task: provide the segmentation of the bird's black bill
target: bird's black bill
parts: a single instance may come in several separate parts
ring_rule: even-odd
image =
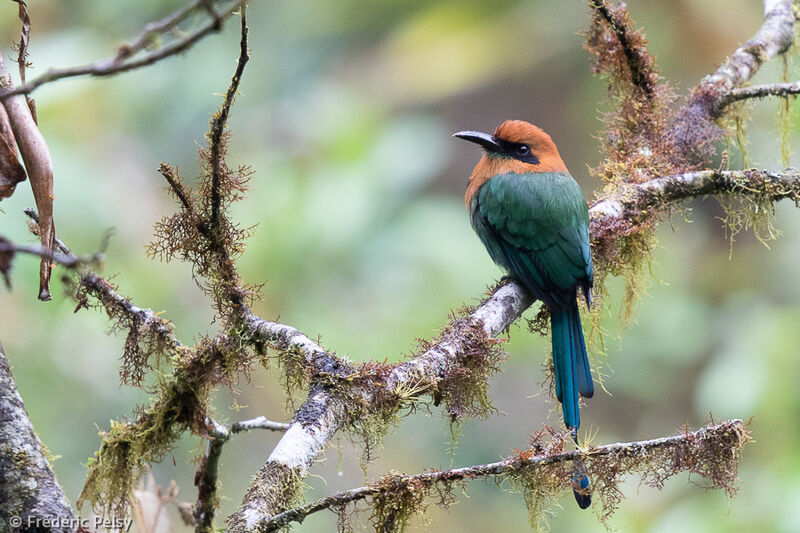
[[[494,136],[485,133],[474,131],[461,131],[454,134],[452,136],[478,144],[488,151],[496,153],[499,152],[504,152],[505,148],[498,141]]]

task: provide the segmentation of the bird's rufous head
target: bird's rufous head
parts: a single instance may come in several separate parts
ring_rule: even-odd
[[[568,172],[555,145],[550,136],[539,127],[521,120],[506,120],[491,135],[475,131],[460,131],[453,136],[478,144],[484,148],[485,153],[471,174],[465,198],[468,209],[473,196],[482,184],[495,175],[514,173]]]

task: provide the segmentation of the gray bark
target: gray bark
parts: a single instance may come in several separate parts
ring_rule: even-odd
[[[76,529],[77,523],[70,505],[51,468],[42,444],[34,430],[17,389],[3,349],[0,344],[0,531],[23,532],[70,532]]]

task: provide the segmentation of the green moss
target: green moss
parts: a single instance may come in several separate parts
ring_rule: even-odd
[[[743,180],[734,184],[733,192],[723,195],[718,195],[717,199],[726,215],[722,219],[728,237],[730,241],[730,253],[733,254],[733,246],[736,237],[740,232],[752,230],[757,239],[769,249],[769,242],[779,237],[781,233],[774,225],[774,206],[770,198],[776,186],[765,180]]]
[[[724,423],[711,429],[701,438],[674,440],[664,440],[661,444],[623,448],[612,454],[593,454],[591,448],[584,451],[581,461],[590,479],[594,511],[605,526],[611,530],[608,521],[625,498],[620,486],[629,475],[639,475],[644,483],[661,490],[666,480],[681,472],[688,472],[706,479],[710,484],[709,488],[722,490],[730,497],[735,496],[738,464],[743,446],[750,440],[747,428],[739,423]],[[531,447],[512,458],[521,467],[510,470],[507,475],[512,487],[523,492],[531,526],[537,531],[547,531],[552,510],[558,507],[558,499],[572,491],[573,460],[533,464],[527,463],[528,459],[561,453],[570,442],[569,435],[545,428],[532,437]]]
[[[502,340],[488,336],[480,323],[473,323],[465,318],[453,322],[434,343],[447,339],[455,331],[460,331],[464,349],[459,361],[450,361],[442,377],[435,385],[436,398],[444,404],[446,412],[452,422],[465,418],[474,418],[485,419],[496,412],[488,393],[488,378],[499,370],[507,355],[501,348]]]
[[[435,482],[407,476],[395,472],[391,472],[372,486],[380,488],[380,492],[372,498],[372,513],[370,519],[375,531],[383,533],[401,533],[406,530],[415,515],[424,515],[430,498],[434,498],[439,506],[447,509],[455,500],[453,489],[457,481],[445,480]]]
[[[249,483],[249,488],[244,497],[244,501],[257,501],[263,504],[261,508],[264,512],[274,515],[294,507],[302,500],[303,476],[299,470],[290,468],[279,463],[267,462]],[[231,518],[229,531],[236,533],[248,533],[253,530],[247,526],[247,519],[235,513]]]
[[[89,471],[77,505],[88,503],[96,512],[123,515],[131,501],[133,485],[147,464],[160,462],[185,430],[192,429],[199,434],[203,429],[206,414],[208,389],[202,384],[191,385],[184,380],[179,379],[162,384],[161,395],[131,423],[112,421],[110,429],[102,434],[103,441],[100,449],[88,463]]]

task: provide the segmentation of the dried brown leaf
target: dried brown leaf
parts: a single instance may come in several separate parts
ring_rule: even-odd
[[[6,285],[9,290],[11,290],[10,272],[14,255],[14,251],[0,251],[0,273],[3,277]],[[12,244],[4,238],[0,237],[0,245]]]
[[[53,217],[53,180],[52,161],[48,146],[33,117],[27,101],[22,95],[4,99],[3,103],[23,161],[28,172],[39,216],[39,231],[42,247],[48,252],[53,253],[55,246],[55,229]],[[44,257],[40,264],[40,286],[38,298],[43,301],[51,300],[49,284],[52,267],[51,261]],[[8,70],[0,55],[0,85],[7,89],[14,88]]]
[[[16,185],[26,179],[26,174],[24,169],[19,161],[18,148],[9,121],[8,116],[4,108],[0,105],[0,200],[10,197],[14,193]]]

